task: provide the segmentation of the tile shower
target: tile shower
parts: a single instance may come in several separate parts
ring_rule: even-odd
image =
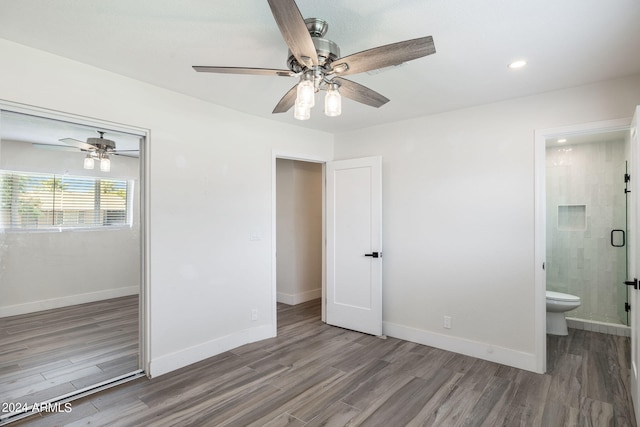
[[[626,201],[624,180],[628,145],[623,139],[576,144],[548,146],[546,150],[546,177],[547,227],[546,270],[547,289],[579,296],[582,302],[580,308],[567,313],[568,325],[602,332],[625,334],[612,325],[627,325],[627,314],[624,308],[628,291],[623,283],[626,279],[626,244],[622,246],[626,231]]]

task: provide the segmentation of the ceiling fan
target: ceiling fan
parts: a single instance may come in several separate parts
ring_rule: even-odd
[[[193,66],[194,70],[200,72],[276,76],[299,77],[300,81],[285,94],[276,105],[272,113],[283,113],[294,107],[294,118],[302,120],[310,119],[310,109],[315,105],[315,93],[321,90],[326,90],[325,103],[325,115],[336,116],[341,114],[341,101],[340,94],[355,101],[377,108],[387,103],[389,99],[371,89],[342,77],[349,75],[398,65],[408,61],[435,53],[433,38],[428,36],[385,45],[342,57],[338,45],[333,41],[323,38],[328,30],[328,22],[314,17],[304,20],[294,0],[268,0],[272,13],[289,50],[286,69],[278,69],[208,66]]]
[[[112,140],[104,138],[105,131],[97,131],[100,137],[90,137],[84,142],[71,138],[64,138],[59,141],[88,153],[84,160],[84,169],[94,169],[95,160],[99,160],[101,172],[110,172],[110,162],[109,155],[122,155],[132,157],[138,157],[132,154],[138,153],[138,150],[116,150],[116,143]]]

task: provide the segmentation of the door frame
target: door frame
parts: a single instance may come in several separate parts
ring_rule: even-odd
[[[321,268],[322,272],[321,287],[321,319],[324,323],[326,319],[326,308],[325,304],[326,296],[326,163],[332,161],[332,158],[319,155],[312,155],[304,154],[283,150],[274,150],[272,152],[272,199],[271,203],[272,207],[271,222],[271,281],[272,303],[272,336],[277,336],[277,260],[276,256],[277,246],[277,232],[276,228],[277,212],[277,184],[276,180],[277,166],[277,159],[282,159],[314,163],[322,164],[322,226],[322,255]]]
[[[534,315],[535,351],[535,368],[537,373],[546,373],[546,354],[546,275],[543,265],[546,261],[546,140],[552,138],[566,137],[583,134],[622,130],[628,130],[631,125],[631,117],[627,118],[601,121],[551,128],[535,130],[534,157],[534,231],[534,285],[535,311]]]

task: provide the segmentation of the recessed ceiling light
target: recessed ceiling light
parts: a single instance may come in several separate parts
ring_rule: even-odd
[[[511,63],[510,63],[508,67],[511,69],[516,69],[524,67],[527,63],[525,60],[518,60]]]
[[[563,143],[567,142],[567,139],[563,138],[559,139],[558,138],[557,143]]]

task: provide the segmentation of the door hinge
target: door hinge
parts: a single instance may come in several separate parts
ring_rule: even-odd
[[[630,174],[626,173],[625,172],[624,178],[624,182],[626,183],[630,182]]]
[[[631,309],[631,307],[629,303],[625,303],[625,312],[629,312]]]

